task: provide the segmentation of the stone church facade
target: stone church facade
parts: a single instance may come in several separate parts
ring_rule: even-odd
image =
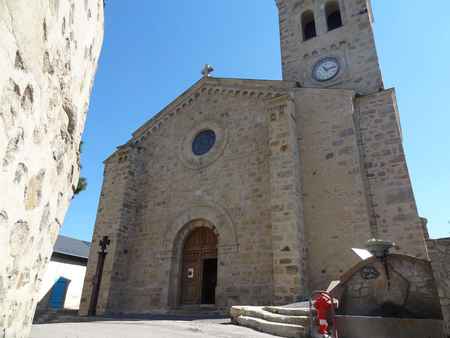
[[[366,0],[276,0],[279,13],[283,75],[282,81],[228,79],[205,76],[134,133],[131,139],[105,161],[104,179],[82,299],[80,313],[145,313],[208,304],[224,309],[235,304],[285,304],[309,295],[310,291],[324,288],[357,262],[349,248],[362,247],[369,238],[375,237],[395,241],[399,253],[426,258],[426,229],[417,211],[402,144],[402,135],[394,90],[384,88],[374,40],[370,3]],[[98,242],[107,235],[109,243],[100,265]]]

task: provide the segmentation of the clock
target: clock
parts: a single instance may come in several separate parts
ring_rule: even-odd
[[[320,60],[314,65],[312,75],[315,80],[321,82],[328,81],[336,77],[340,70],[340,66],[339,62],[336,58],[332,57],[327,57]]]

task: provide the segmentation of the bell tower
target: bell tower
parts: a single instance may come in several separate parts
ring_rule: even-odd
[[[376,92],[383,88],[383,82],[374,39],[372,14],[370,0],[275,0],[279,11],[280,34],[283,76],[283,80],[296,81],[302,86],[307,87],[352,89],[361,94],[368,94]]]

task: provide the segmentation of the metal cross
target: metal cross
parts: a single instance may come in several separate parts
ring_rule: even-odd
[[[207,64],[206,63],[201,73],[204,77],[209,77],[210,73],[211,73],[215,70],[214,69],[211,65]]]
[[[106,249],[109,244],[110,244],[110,240],[108,236],[104,236],[102,240],[101,239],[99,243],[101,250],[101,252],[104,253],[106,252]]]

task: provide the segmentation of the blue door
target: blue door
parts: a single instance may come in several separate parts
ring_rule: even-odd
[[[50,298],[49,303],[50,308],[56,310],[63,309],[68,285],[70,282],[70,280],[60,277],[53,286],[52,291]]]

